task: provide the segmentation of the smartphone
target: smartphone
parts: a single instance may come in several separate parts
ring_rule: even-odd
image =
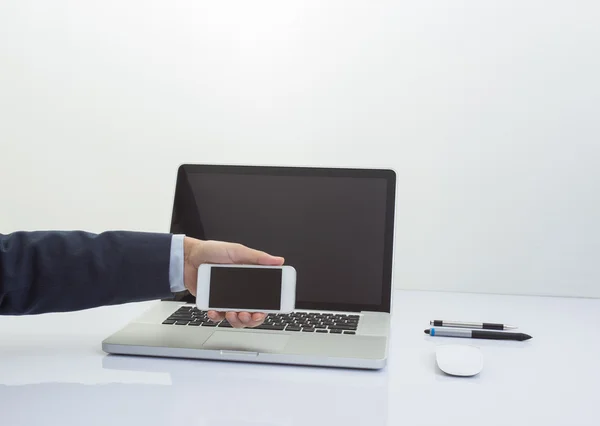
[[[240,312],[289,313],[295,309],[296,279],[296,270],[291,266],[233,265],[201,264],[198,270],[196,303],[199,310],[213,310],[225,312],[230,311]]]

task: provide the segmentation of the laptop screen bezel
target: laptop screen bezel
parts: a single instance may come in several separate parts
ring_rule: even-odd
[[[199,174],[228,174],[251,175],[284,176],[346,177],[386,179],[386,191],[384,254],[383,272],[381,286],[381,303],[376,305],[370,304],[362,304],[307,302],[296,301],[296,310],[338,311],[357,312],[365,311],[380,312],[390,312],[391,304],[394,234],[395,219],[396,173],[390,169],[327,168],[315,167],[225,165],[207,164],[183,164],[178,169],[175,193],[180,186],[186,184],[186,177],[188,173]],[[170,232],[174,233],[175,207],[175,198],[174,196]],[[179,297],[178,300],[195,301],[189,293],[186,298]]]

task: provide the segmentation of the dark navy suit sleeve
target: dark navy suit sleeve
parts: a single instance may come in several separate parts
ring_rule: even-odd
[[[9,315],[33,314],[81,310],[101,306],[164,298],[170,296],[169,272],[171,235],[121,231],[113,231],[96,234],[79,231],[37,231],[33,232],[17,232],[6,235],[0,234],[0,314]]]

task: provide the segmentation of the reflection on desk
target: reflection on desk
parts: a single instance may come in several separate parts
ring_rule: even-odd
[[[187,423],[202,425],[274,425],[323,424],[363,425],[387,423],[387,374],[380,372],[310,369],[282,366],[253,365],[221,362],[200,362],[188,360],[154,359],[108,355],[102,358],[102,368],[115,372],[147,374],[146,383],[111,383],[95,386],[72,383],[51,383],[5,387],[0,386],[0,401],[8,407],[20,407],[26,402],[27,409],[4,412],[10,422],[2,424],[43,424],[50,418],[60,418],[63,425],[115,424],[114,418],[126,419],[135,416],[137,424],[173,425]],[[151,383],[147,378],[154,378],[157,383]],[[66,412],[69,416],[65,423]]]

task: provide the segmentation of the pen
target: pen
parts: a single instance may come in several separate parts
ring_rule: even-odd
[[[451,337],[471,338],[482,339],[505,340],[513,340],[522,341],[531,339],[532,336],[522,333],[491,331],[473,330],[457,329],[441,328],[433,328],[424,330],[425,333],[432,336]]]
[[[449,327],[470,328],[479,329],[502,330],[509,330],[516,329],[516,326],[501,324],[490,323],[472,322],[448,321],[438,320],[429,321],[431,326],[442,327]]]

